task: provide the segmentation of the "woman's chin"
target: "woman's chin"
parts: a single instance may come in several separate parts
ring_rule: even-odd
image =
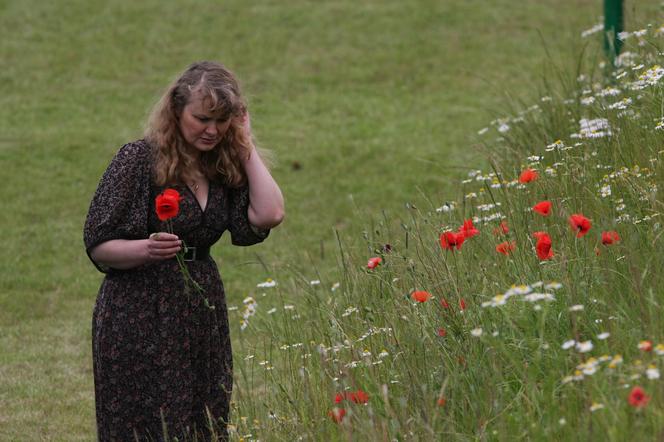
[[[200,141],[200,140],[196,142],[195,141],[194,146],[197,150],[206,152],[209,151],[213,150],[218,144],[218,142],[208,142]]]

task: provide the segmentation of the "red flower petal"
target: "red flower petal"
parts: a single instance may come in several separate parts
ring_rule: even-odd
[[[552,205],[550,201],[545,200],[538,203],[532,208],[535,212],[540,214],[544,216],[548,216],[550,213]]]
[[[478,230],[474,227],[472,219],[466,219],[464,222],[462,227],[460,227],[459,232],[463,234],[464,235],[464,239],[470,238],[480,233],[479,230]]]
[[[569,217],[569,223],[573,231],[577,231],[577,237],[581,237],[588,233],[591,227],[591,221],[582,214],[574,214]]]
[[[427,301],[431,298],[431,294],[425,291],[415,291],[411,294],[411,298],[416,301],[422,303]]]
[[[606,245],[610,245],[616,242],[619,242],[621,239],[619,235],[616,231],[604,231],[601,235],[601,240],[602,244]]]
[[[499,253],[506,255],[506,256],[510,254],[516,247],[516,243],[515,241],[511,241],[511,242],[506,241],[497,245],[495,249]]]
[[[535,248],[536,248],[536,252],[540,260],[548,260],[554,256],[552,249],[552,242],[550,237],[547,233],[539,231],[540,232],[534,232],[533,235],[537,240]]]
[[[493,230],[494,235],[502,235],[500,234],[507,235],[509,232],[509,228],[506,222],[507,221],[501,221],[500,225]]]
[[[334,408],[328,412],[328,414],[335,423],[341,423],[343,419],[346,414],[346,410],[342,408],[336,408],[337,407]]]
[[[638,348],[641,350],[647,352],[649,352],[653,350],[652,342],[648,340],[645,340],[640,342],[639,341]]]
[[[155,198],[155,209],[158,219],[162,221],[165,221],[174,217],[179,213],[179,202],[181,198],[178,192],[173,189],[167,189]]]
[[[443,249],[452,250],[456,247],[457,250],[460,249],[465,239],[465,234],[458,232],[453,232],[449,231],[441,234],[440,237],[440,244]]]
[[[645,392],[641,386],[635,386],[631,391],[628,397],[628,403],[632,406],[637,408],[646,406],[650,399],[650,398]]]
[[[524,170],[521,174],[519,178],[519,182],[523,184],[525,184],[533,181],[537,179],[538,177],[538,173],[534,170],[529,168]]]
[[[367,267],[369,269],[373,269],[380,265],[382,262],[382,258],[378,257],[373,257],[368,260]]]
[[[360,389],[353,393],[352,394],[351,400],[355,403],[360,404],[364,404],[368,402],[369,400],[369,396],[367,393]]]

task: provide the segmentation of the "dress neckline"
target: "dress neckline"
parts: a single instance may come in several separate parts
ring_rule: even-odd
[[[212,185],[212,181],[209,181],[208,183],[207,196],[206,194],[205,206],[202,205],[201,202],[196,195],[191,189],[188,185],[184,184],[183,185],[196,202],[197,207],[198,207],[202,214],[205,214],[209,206],[210,202],[210,196]]]

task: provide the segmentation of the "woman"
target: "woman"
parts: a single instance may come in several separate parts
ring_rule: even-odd
[[[192,65],[171,85],[155,107],[149,120],[144,139],[127,144],[120,149],[104,174],[91,203],[84,230],[86,250],[91,260],[106,276],[101,286],[93,313],[93,360],[98,436],[100,441],[162,439],[164,427],[170,436],[225,439],[232,383],[232,358],[224,290],[216,265],[208,250],[228,229],[235,245],[250,245],[263,241],[284,216],[283,196],[253,144],[249,116],[236,79],[226,68],[214,62],[200,62]],[[168,233],[167,224],[159,219],[155,210],[155,198],[166,189],[175,189],[180,195],[178,215],[170,220],[173,233]],[[183,252],[183,241],[186,245],[185,264],[191,276],[202,288],[210,306],[206,306],[201,296],[190,296],[175,256]]]

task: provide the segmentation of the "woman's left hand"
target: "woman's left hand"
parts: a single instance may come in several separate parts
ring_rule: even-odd
[[[248,110],[245,110],[244,114],[239,117],[241,130],[244,132],[247,138],[250,142],[250,147],[247,155],[244,159],[245,162],[249,160],[253,153],[255,148],[253,144],[253,140],[251,128],[251,119]]]
[[[248,110],[245,110],[244,114],[241,118],[242,124],[243,124],[243,128],[249,133],[251,133],[251,122],[250,115]]]

